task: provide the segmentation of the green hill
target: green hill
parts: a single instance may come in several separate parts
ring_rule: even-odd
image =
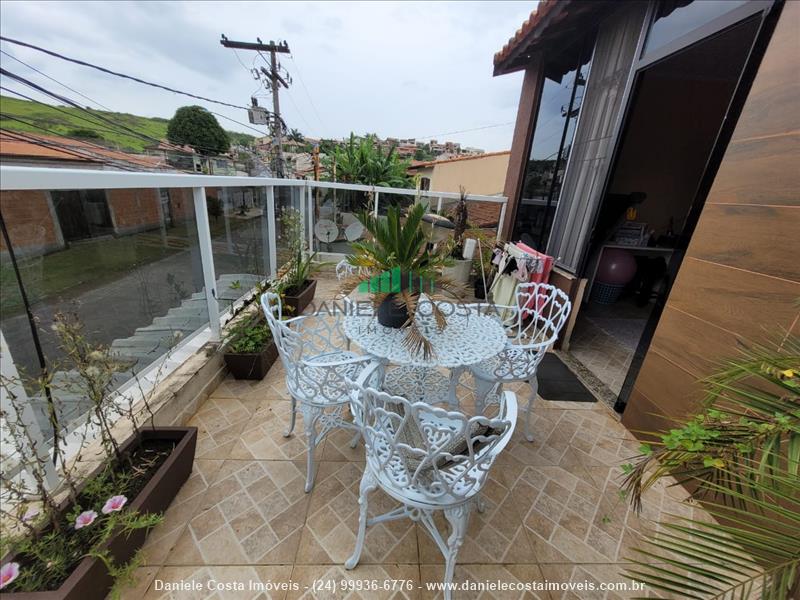
[[[0,95],[0,127],[5,129],[43,134],[51,133],[103,144],[113,148],[137,152],[141,152],[151,143],[135,135],[126,133],[121,127],[113,127],[85,112],[76,108],[67,106],[51,106],[25,100]],[[97,110],[86,107],[92,113],[113,121],[117,125],[123,126],[154,139],[165,139],[168,119]],[[255,137],[239,132],[227,131],[233,143],[249,145]],[[33,124],[29,125],[8,117],[15,117]]]

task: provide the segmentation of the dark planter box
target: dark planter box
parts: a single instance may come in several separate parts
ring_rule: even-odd
[[[284,306],[292,307],[294,310],[288,313],[289,317],[299,316],[312,300],[314,298],[317,281],[315,280],[306,281],[306,282],[300,290],[287,290],[284,294],[283,300]]]
[[[163,513],[167,508],[191,473],[196,449],[197,427],[159,427],[151,430],[143,430],[140,437],[130,437],[120,448],[123,453],[138,447],[140,440],[168,440],[177,442],[176,447],[142,490],[129,505],[130,510],[135,510],[141,513]],[[1,592],[3,600],[104,600],[113,584],[113,580],[102,561],[95,558],[84,558],[58,590],[39,592]],[[121,534],[111,538],[106,545],[117,564],[126,563],[143,546],[149,531],[141,529],[134,531],[128,536]],[[58,506],[62,513],[69,509],[71,504],[67,501]],[[102,470],[102,466],[91,473],[88,481]],[[13,557],[7,556],[2,559],[3,564],[12,561]]]
[[[272,340],[261,353],[246,354],[224,353],[224,360],[231,374],[237,379],[262,380],[277,359],[278,355],[277,346]]]

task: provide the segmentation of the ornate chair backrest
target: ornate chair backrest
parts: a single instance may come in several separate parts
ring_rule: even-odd
[[[338,262],[335,270],[336,272],[337,280],[341,281],[347,278],[355,275],[359,272],[359,268],[352,265],[345,258]]]
[[[286,372],[287,386],[306,400],[324,402],[339,399],[346,395],[345,377],[350,371],[353,360],[342,360],[340,353],[347,348],[348,342],[342,327],[342,317],[349,308],[332,303],[318,313],[283,320],[280,297],[276,293],[267,292],[261,296],[262,307]]]
[[[469,416],[457,411],[449,411],[421,402],[412,402],[405,398],[391,395],[368,385],[374,369],[379,367],[373,364],[363,370],[357,381],[347,381],[351,391],[351,406],[356,406],[366,446],[367,465],[383,485],[390,487],[398,497],[422,503],[456,503],[471,497],[480,490],[496,457],[509,441],[516,422],[517,403],[514,394],[506,391],[499,400],[498,417]]]
[[[548,349],[555,342],[571,310],[571,303],[568,296],[561,290],[553,285],[542,283],[519,283],[515,293],[518,319],[517,326],[518,330],[517,343],[528,345],[537,344],[545,345]]]

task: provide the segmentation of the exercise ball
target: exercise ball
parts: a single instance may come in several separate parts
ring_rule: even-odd
[[[624,286],[632,280],[636,273],[637,268],[635,258],[627,251],[622,249],[606,248],[603,253],[598,266],[596,277],[597,281],[604,283]]]

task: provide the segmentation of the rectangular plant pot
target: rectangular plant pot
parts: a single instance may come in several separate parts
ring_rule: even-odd
[[[195,454],[197,435],[197,427],[159,427],[140,431],[140,436],[131,436],[119,449],[124,453],[136,448],[142,440],[168,440],[177,442],[175,448],[141,491],[129,505],[129,510],[135,510],[141,513],[164,513],[191,473]],[[102,561],[95,558],[84,558],[72,573],[57,590],[38,592],[1,592],[2,600],[104,600],[113,584],[113,579]],[[116,564],[122,564],[130,560],[143,545],[149,532],[143,529],[133,531],[129,536],[119,534],[111,538],[106,545]],[[58,507],[62,513],[70,509],[70,501],[65,501]],[[102,465],[92,472],[87,481],[102,471]],[[11,561],[14,557],[3,557],[2,564]]]
[[[284,293],[284,306],[292,307],[294,310],[288,313],[289,317],[299,316],[310,303],[314,297],[316,288],[317,280],[308,280],[299,292],[295,291],[292,294]]]
[[[242,354],[228,353],[224,353],[224,360],[230,373],[237,379],[262,380],[278,357],[277,345],[272,340],[261,353]]]

